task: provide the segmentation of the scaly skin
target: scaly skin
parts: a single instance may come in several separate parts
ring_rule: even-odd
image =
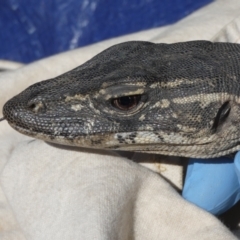
[[[84,64],[56,78],[40,82],[31,86],[7,102],[2,109],[4,117],[14,129],[24,134],[37,138],[62,144],[94,148],[102,148],[156,153],[170,155],[207,158],[225,155],[240,149],[240,128],[239,124],[240,114],[240,92],[239,88],[240,70],[240,45],[228,43],[213,43],[206,41],[189,42],[170,44],[156,44],[148,42],[128,42],[116,45],[102,52]]]

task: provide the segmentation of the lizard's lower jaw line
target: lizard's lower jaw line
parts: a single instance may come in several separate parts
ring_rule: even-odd
[[[168,145],[167,148],[160,144],[155,145],[150,143],[146,145],[147,144],[121,144],[116,145],[116,138],[114,141],[114,136],[112,137],[112,141],[104,142],[103,145],[99,144],[93,145],[89,144],[92,143],[90,135],[87,140],[84,136],[72,139],[68,139],[62,136],[50,136],[46,134],[34,132],[30,129],[25,129],[10,123],[10,124],[14,129],[23,134],[32,137],[45,141],[63,145],[80,147],[96,149],[106,149],[113,150],[128,151],[141,152],[159,154],[173,156],[194,157],[207,158],[212,157],[208,155],[198,154],[194,153],[195,146],[181,146],[173,145],[172,148]],[[179,148],[182,148],[182,152],[179,153]],[[167,150],[170,148],[172,151]],[[164,150],[158,150],[162,148]],[[176,152],[174,149],[178,149]]]

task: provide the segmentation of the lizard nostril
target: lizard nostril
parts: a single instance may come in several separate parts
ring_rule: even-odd
[[[37,101],[39,102],[34,101],[30,101],[28,104],[28,106],[29,110],[30,110],[35,113],[44,112],[45,108],[45,106],[42,101]]]
[[[28,106],[31,110],[34,110],[36,108],[36,104],[34,103],[33,103]]]

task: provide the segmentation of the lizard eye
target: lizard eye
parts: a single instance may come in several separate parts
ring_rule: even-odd
[[[141,95],[134,95],[132,96],[125,96],[113,99],[112,100],[111,102],[112,106],[120,110],[125,111],[131,110],[135,108],[137,106],[141,99]]]

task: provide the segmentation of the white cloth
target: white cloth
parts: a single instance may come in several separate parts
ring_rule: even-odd
[[[236,239],[229,230],[213,216],[187,202],[158,174],[138,164],[110,152],[89,150],[73,148],[64,148],[53,146],[39,140],[34,140],[18,133],[9,127],[6,121],[0,123],[0,167],[1,171],[0,180],[0,240],[18,240],[22,239],[41,240],[55,239],[60,240],[71,239],[124,240],[128,239],[143,240],[167,239],[171,240],[180,239]],[[106,41],[39,61],[13,71],[0,74],[1,91],[0,100],[0,109],[8,99],[35,82],[58,75],[81,64],[99,52],[111,45],[128,40],[146,40],[158,42],[172,42],[199,39],[213,40],[218,39],[224,41],[231,39],[234,43],[238,41],[238,20],[240,5],[239,0],[219,0],[199,10],[183,20],[171,26],[146,31]]]

